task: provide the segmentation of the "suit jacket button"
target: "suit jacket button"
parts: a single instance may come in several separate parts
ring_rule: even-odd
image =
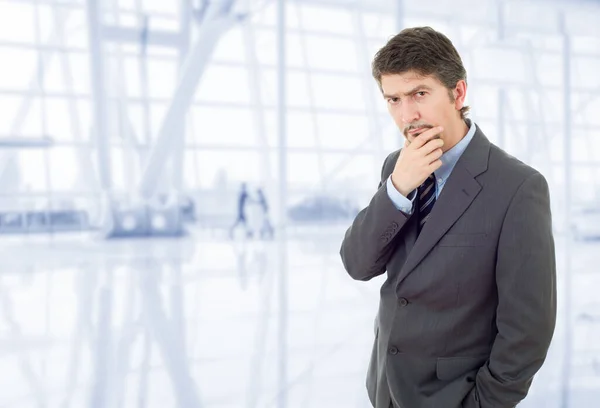
[[[407,305],[408,304],[408,300],[405,298],[400,298],[399,301],[399,305],[403,307]]]
[[[393,346],[389,349],[389,353],[393,355],[399,354],[398,353],[398,349],[394,346]]]

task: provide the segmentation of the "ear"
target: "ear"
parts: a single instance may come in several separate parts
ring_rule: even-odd
[[[456,85],[453,91],[455,108],[457,110],[461,110],[464,105],[466,96],[467,86],[466,82],[463,80],[459,80]]]

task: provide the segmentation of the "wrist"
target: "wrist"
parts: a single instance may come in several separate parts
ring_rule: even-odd
[[[400,184],[394,179],[394,175],[392,173],[391,177],[391,181],[393,185],[399,193],[408,198],[409,194],[413,191],[406,188]]]

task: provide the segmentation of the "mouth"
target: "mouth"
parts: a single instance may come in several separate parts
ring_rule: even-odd
[[[414,128],[410,128],[404,132],[406,136],[417,137],[422,133],[427,130],[433,128],[433,126],[425,125],[424,125]]]
[[[419,127],[408,131],[408,135],[409,134],[413,136],[417,136],[421,133],[427,129],[428,128],[423,127]]]

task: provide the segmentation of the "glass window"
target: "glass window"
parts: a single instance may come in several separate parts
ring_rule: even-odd
[[[285,75],[287,87],[286,88],[286,97],[289,107],[309,107],[313,105],[311,102],[311,96],[315,96],[310,94],[309,82],[309,77],[305,72],[288,70]],[[261,82],[260,87],[263,105],[268,105],[273,106],[278,104],[278,95],[277,74],[275,70],[269,69],[263,69],[260,75]]]
[[[318,113],[317,118],[318,128],[320,143],[322,147],[335,148],[346,150],[355,150],[359,147],[363,151],[372,149],[375,142],[374,137],[370,132],[367,117],[363,115],[356,115],[325,113]]]
[[[389,15],[386,15],[382,13],[373,13],[366,11],[361,13],[360,13],[362,20],[364,35],[369,38],[377,38],[382,40],[375,41],[381,46],[385,45],[385,41],[391,34],[397,32],[395,18]]]
[[[241,67],[236,67],[226,66],[210,63],[206,68],[196,90],[195,101],[214,102],[230,102],[234,104],[238,104],[243,103],[248,104],[251,100],[249,86],[249,82],[248,71]]]
[[[175,1],[153,0],[142,0],[142,8],[143,12],[151,14],[155,13],[163,15],[169,15],[176,16],[178,12],[179,6],[179,2]]]
[[[246,61],[247,55],[245,46],[246,28],[248,26],[243,25],[239,26],[235,26],[225,32],[219,39],[212,55],[211,60],[215,62],[236,62],[241,63]],[[255,28],[251,27],[248,29],[252,30]]]
[[[305,35],[305,51],[307,55],[308,65],[312,68],[331,70],[336,70],[350,72],[358,72],[358,59],[356,51],[356,43],[350,39],[330,38],[314,35]]]
[[[256,146],[258,142],[256,135],[256,125],[254,116],[251,110],[247,108],[229,108],[202,106],[195,106],[191,109],[191,113],[194,123],[193,129],[194,135],[188,134],[190,137],[187,142],[188,145],[204,144],[236,147],[237,146]]]
[[[345,109],[360,111],[364,111],[365,107],[364,94],[359,76],[341,76],[333,74],[313,74],[312,78],[313,90],[315,98],[315,104],[318,108]]]
[[[308,31],[329,32],[341,34],[352,34],[354,30],[354,25],[352,12],[340,7],[329,7],[309,5],[302,5],[298,8],[299,16],[299,20],[303,30]]]
[[[175,61],[153,59],[149,59],[147,64],[148,76],[148,90],[150,98],[171,98],[174,94],[175,87],[177,83],[178,73],[178,67]],[[130,79],[136,78],[134,76]]]
[[[34,8],[33,4],[13,2],[8,2],[2,1],[0,4],[0,41],[12,42],[29,44],[35,42],[34,29],[35,25],[34,20]],[[5,61],[5,59],[0,57],[0,60]]]
[[[63,147],[57,146],[47,149],[50,161],[50,183],[53,191],[76,191],[82,188],[85,184],[81,182],[81,177],[91,178],[89,172],[92,168],[81,168],[81,163],[90,163],[87,157],[82,158],[85,160],[78,160],[77,155],[86,154],[83,150],[78,151],[72,147]]]
[[[600,72],[600,54],[599,57],[586,57],[580,56],[571,58],[571,72],[572,76],[571,79],[573,87],[580,87],[585,89],[589,89],[595,87],[600,87],[600,77],[597,72]]]
[[[28,90],[33,79],[35,78],[39,55],[35,50],[14,47],[0,46],[0,61],[3,61],[0,65],[0,90]]]
[[[266,172],[265,162],[261,157],[258,152],[249,150],[220,150],[204,149],[197,152],[198,168],[198,175],[200,182],[200,186],[204,188],[211,187],[215,185],[220,170],[224,170],[227,175],[227,179],[232,182],[239,182],[243,181],[256,182],[260,181],[261,167],[263,165],[263,171]]]
[[[17,166],[10,169],[13,175],[14,180],[18,180],[19,185],[15,186],[17,190],[24,193],[29,192],[44,192],[48,191],[47,164],[45,153],[42,149],[24,149],[19,150],[15,153]]]
[[[277,44],[277,38],[274,30],[270,30],[257,28],[254,32],[254,47],[253,52],[255,52],[257,61],[261,64],[268,65],[272,68],[278,63]],[[300,35],[294,32],[288,32],[286,35],[285,59],[288,67],[306,67],[303,48]]]

